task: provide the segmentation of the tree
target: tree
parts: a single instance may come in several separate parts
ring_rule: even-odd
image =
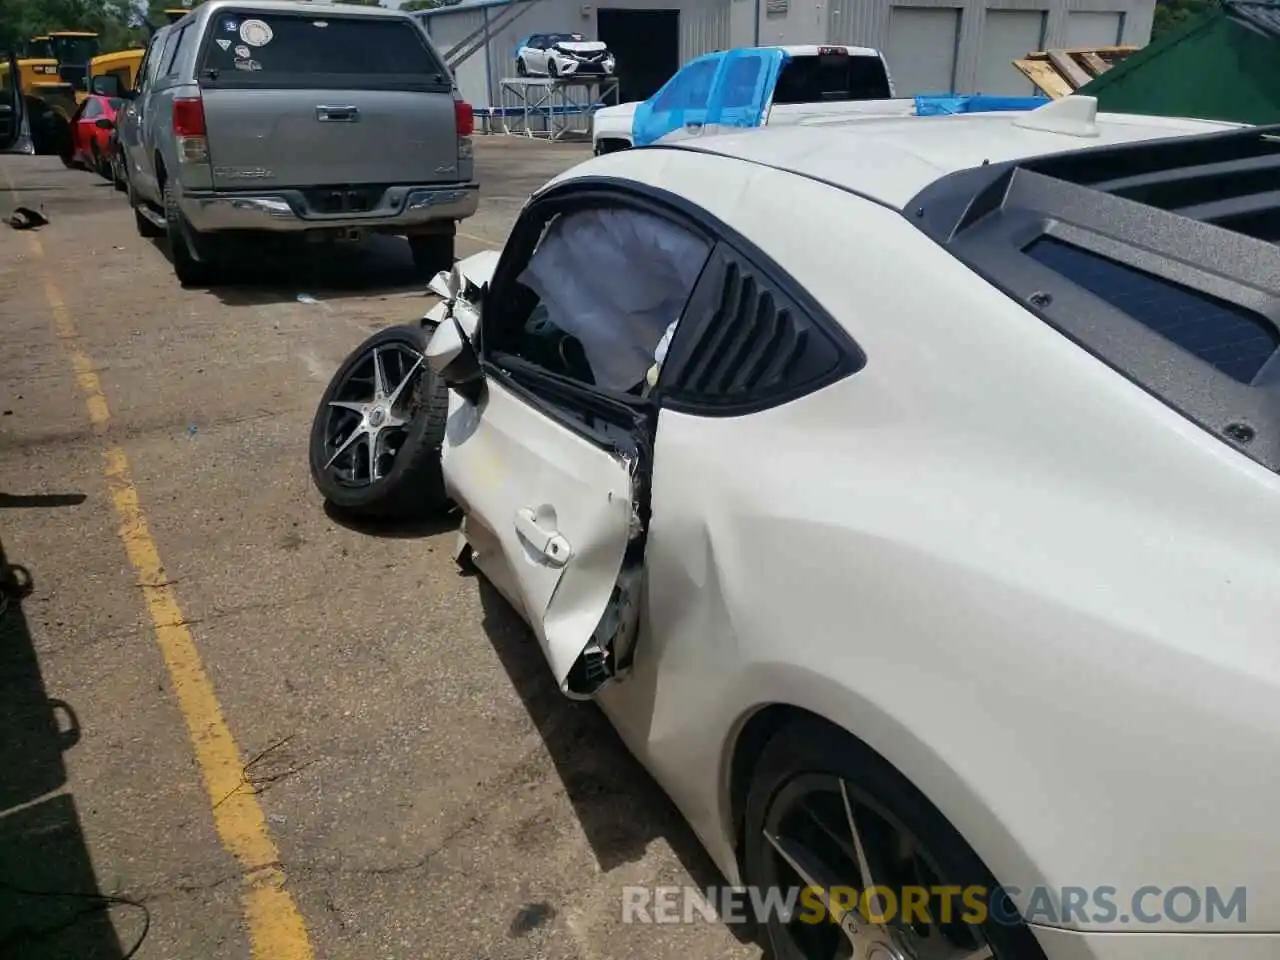
[[[1179,28],[1189,20],[1199,16],[1213,5],[1216,0],[1160,0],[1156,6],[1153,23],[1152,40],[1156,40],[1166,34]]]
[[[53,31],[74,30],[92,31],[99,34],[101,47],[105,51],[125,48],[141,26],[141,16],[130,0],[0,0],[0,51],[19,50],[30,37]]]

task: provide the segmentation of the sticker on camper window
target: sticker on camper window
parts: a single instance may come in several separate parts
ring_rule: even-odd
[[[232,33],[236,33],[239,28],[239,22],[234,19],[228,19],[223,22],[223,28],[225,32]]]
[[[217,38],[216,42],[222,50],[226,51],[231,47],[232,41],[224,38]]]
[[[234,63],[234,68],[238,70],[251,71],[261,71],[262,65],[259,61],[238,59]]]
[[[251,19],[243,22],[240,27],[239,34],[244,43],[254,47],[263,47],[270,43],[273,38],[273,32],[270,26],[262,20]]]
[[[247,46],[242,44],[236,46],[234,52],[235,56],[242,59],[249,59],[251,56],[251,52]]]
[[[319,20],[317,21],[313,21],[313,26],[320,28],[326,28],[328,25],[328,21]]]

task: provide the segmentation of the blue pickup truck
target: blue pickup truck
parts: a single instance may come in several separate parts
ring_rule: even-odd
[[[648,100],[599,109],[592,117],[593,146],[597,154],[689,136],[702,136],[726,129],[820,122],[855,116],[913,116],[946,113],[1031,109],[1047,102],[1044,98],[957,97],[950,94],[896,99],[889,69],[882,55],[875,49],[837,45],[745,48],[706,54],[688,62]]]

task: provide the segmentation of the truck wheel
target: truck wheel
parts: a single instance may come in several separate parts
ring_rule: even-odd
[[[163,195],[167,228],[166,233],[175,274],[182,285],[187,286],[209,284],[214,274],[213,264],[207,259],[197,259],[191,248],[192,243],[198,242],[197,235],[184,221],[177,203],[176,192],[170,179],[164,183]]]
[[[309,444],[310,471],[318,491],[335,507],[357,516],[404,519],[441,511],[449,504],[440,463],[448,406],[447,388],[422,357],[435,324],[390,326],[370,337],[344,360],[327,387],[314,417]]]
[[[455,254],[455,237],[451,234],[428,234],[408,237],[408,239],[415,266],[429,279],[442,270],[446,271],[452,268]]]

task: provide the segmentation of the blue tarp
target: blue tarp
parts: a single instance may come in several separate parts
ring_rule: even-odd
[[[1033,110],[1049,102],[1049,97],[1004,97],[984,95],[964,95],[939,94],[915,96],[915,110],[917,116],[934,116],[972,113]]]
[[[687,63],[652,97],[638,106],[632,123],[632,141],[637,146],[649,144],[684,126],[713,124],[741,127],[760,126],[786,53],[778,48],[748,48],[704,55]]]

